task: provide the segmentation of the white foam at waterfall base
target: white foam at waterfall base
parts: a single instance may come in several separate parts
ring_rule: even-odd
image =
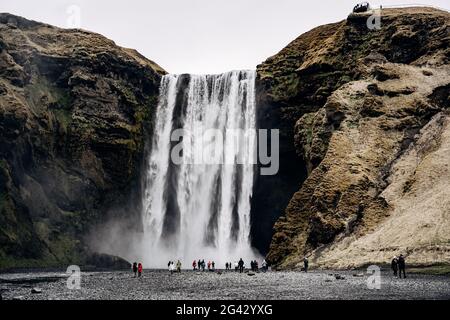
[[[233,262],[243,258],[248,266],[251,259],[260,259],[259,255],[250,245],[250,202],[252,194],[255,168],[250,159],[244,159],[243,164],[195,164],[193,150],[200,148],[201,140],[194,136],[183,139],[183,164],[171,168],[171,147],[170,140],[173,129],[182,129],[173,124],[181,120],[183,130],[194,132],[197,128],[217,129],[223,132],[223,148],[219,151],[228,156],[237,156],[237,152],[245,150],[244,157],[251,157],[256,147],[256,138],[251,136],[247,139],[240,140],[237,150],[232,148],[233,141],[224,133],[229,129],[255,129],[256,124],[255,109],[255,71],[233,71],[219,75],[189,75],[188,87],[184,87],[180,82],[183,76],[167,75],[161,80],[160,94],[151,149],[146,171],[142,218],[144,233],[135,253],[136,259],[142,261],[146,267],[161,268],[167,266],[168,261],[181,260],[184,268],[190,268],[193,260],[216,261],[216,267],[223,268],[226,262]],[[183,115],[178,119],[179,108],[176,104],[183,92],[187,92]],[[177,203],[170,203],[175,209],[168,213],[169,198]]]

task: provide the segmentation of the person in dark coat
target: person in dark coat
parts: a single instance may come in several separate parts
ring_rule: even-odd
[[[136,278],[138,269],[137,262],[134,262],[132,268],[133,274],[134,272],[134,278],[135,276]]]
[[[406,271],[405,273],[406,266],[405,259],[403,255],[401,253],[398,259],[399,279],[400,278],[401,278],[402,271],[403,273],[404,278],[406,278]]]
[[[242,258],[241,257],[238,263],[239,271],[241,273],[243,273],[244,269],[244,262]]]
[[[304,262],[303,260],[304,264],[304,270],[306,274],[308,272],[309,262],[307,257],[304,257]]]
[[[398,270],[398,260],[396,256],[395,255],[391,262],[391,267],[393,271],[394,276],[397,276]]]

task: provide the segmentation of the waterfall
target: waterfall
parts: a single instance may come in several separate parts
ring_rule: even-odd
[[[217,267],[224,267],[225,262],[233,262],[242,257],[246,262],[257,257],[250,244],[250,202],[252,194],[254,175],[253,157],[256,153],[256,136],[252,134],[237,137],[227,133],[236,129],[241,129],[247,133],[255,133],[256,126],[255,105],[255,71],[233,71],[218,75],[167,75],[162,78],[159,98],[145,180],[145,190],[142,215],[144,230],[144,242],[142,246],[145,266],[159,268],[166,266],[168,261],[181,260],[184,267],[189,268],[193,260],[203,259],[216,262]],[[199,162],[196,156],[205,151],[205,147],[215,151],[210,153],[223,162]],[[182,147],[180,164],[172,160],[172,152],[177,144]],[[183,129],[184,134],[181,141],[171,141],[172,132],[177,129]],[[223,135],[206,135],[205,130],[213,129]]]

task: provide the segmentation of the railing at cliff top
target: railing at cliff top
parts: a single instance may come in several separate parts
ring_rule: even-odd
[[[444,11],[449,12],[449,9],[447,9],[440,7],[427,4],[413,3],[409,4],[405,4],[387,5],[380,5],[382,9],[387,8],[397,8],[416,7],[428,7],[438,9]],[[370,7],[370,9],[378,9],[376,8]]]

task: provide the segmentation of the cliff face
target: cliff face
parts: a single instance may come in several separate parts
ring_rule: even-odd
[[[450,133],[449,91],[450,85],[449,47],[450,13],[429,8],[384,9],[381,14],[381,30],[369,30],[365,24],[369,14],[352,14],[344,21],[316,28],[296,39],[279,53],[258,66],[259,102],[262,106],[260,119],[271,119],[281,127],[298,156],[296,172],[307,171],[304,181],[300,181],[283,215],[276,223],[268,257],[269,262],[281,268],[297,267],[305,255],[309,255],[312,266],[346,268],[372,263],[388,262],[395,254],[406,253],[410,263],[424,264],[429,263],[450,262],[450,187],[449,172],[450,154],[447,140]]]
[[[0,268],[15,266],[61,265],[67,263],[82,263],[88,261],[89,251],[83,238],[93,226],[110,218],[127,219],[138,213],[140,204],[140,183],[138,176],[144,152],[145,137],[151,128],[152,115],[156,105],[160,76],[166,72],[134,51],[116,46],[113,42],[97,34],[79,30],[65,30],[6,14],[0,14],[0,264]]]
[[[409,263],[450,263],[450,141],[450,120],[449,13],[427,8],[383,9],[380,30],[369,30],[366,25],[367,14],[350,15],[347,20],[314,29],[300,37],[258,67],[257,91],[259,127],[281,129],[280,171],[277,176],[258,177],[252,200],[252,243],[268,256],[269,262],[279,267],[297,267],[305,255],[309,255],[312,266],[345,268],[389,261],[394,254],[407,253]],[[121,48],[102,36],[81,30],[65,30],[6,14],[0,15],[0,267],[44,266],[91,263],[92,259],[88,245],[96,237],[91,232],[109,220],[122,222],[120,232],[139,229],[141,197],[140,173],[145,151],[145,141],[151,129],[162,69],[133,50]],[[122,249],[128,247],[124,235],[120,242]],[[267,232],[277,219],[273,235]]]

